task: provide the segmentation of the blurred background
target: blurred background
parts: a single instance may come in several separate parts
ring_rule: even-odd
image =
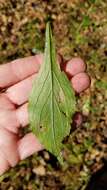
[[[107,161],[107,72],[107,1],[105,0],[0,0],[0,64],[8,62],[20,57],[31,56],[44,50],[44,42],[45,24],[48,19],[52,21],[54,35],[55,35],[57,51],[64,56],[65,60],[75,56],[79,56],[83,58],[87,64],[87,70],[91,77],[91,88],[77,98],[78,111],[83,113],[83,124],[79,126],[73,126],[70,137],[65,142],[63,154],[64,156],[64,165],[61,167],[57,161],[52,155],[45,151],[40,152],[21,162],[14,168],[0,177],[0,190],[77,190],[85,190],[91,176],[101,169]]]

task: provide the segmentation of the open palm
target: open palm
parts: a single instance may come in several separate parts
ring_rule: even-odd
[[[43,59],[43,55],[41,54],[39,55],[33,56],[12,61],[12,62],[0,66],[0,87],[1,91],[0,98],[0,174],[3,174],[10,166],[12,167],[16,165],[19,161],[25,158],[42,149],[43,147],[32,133],[28,133],[22,138],[20,138],[18,133],[20,127],[25,127],[29,124],[28,116],[27,103],[30,91],[31,91],[33,79],[36,77]],[[87,74],[85,73],[86,67],[85,63],[79,58],[74,58],[70,60],[64,64],[62,64],[62,60],[60,56],[58,58],[60,65],[64,65],[63,69],[69,77],[73,87],[76,92],[79,93],[88,88],[90,83],[90,80]]]

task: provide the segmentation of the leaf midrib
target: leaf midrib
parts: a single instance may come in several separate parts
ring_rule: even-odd
[[[54,87],[53,89],[54,84],[53,73],[54,72],[53,69],[53,61],[52,56],[53,56],[51,51],[53,47],[52,46],[51,39],[52,41],[51,36],[51,31],[49,27],[49,39],[50,45],[49,43],[50,50],[49,48],[50,54],[49,52],[50,58],[50,64],[51,70],[50,68],[51,76],[51,109],[52,121],[51,119],[52,123],[52,132],[54,141],[54,145],[55,145],[57,151],[57,147],[56,138],[54,127],[55,129],[54,116]]]

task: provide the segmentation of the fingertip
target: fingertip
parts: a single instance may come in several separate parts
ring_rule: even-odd
[[[18,148],[21,161],[22,160],[28,157],[29,156],[30,156],[36,152],[37,152],[43,149],[42,146],[36,138],[34,134],[30,133],[26,135],[20,140],[19,139]]]
[[[4,153],[5,157],[8,162],[10,166],[14,167],[19,161],[19,156],[17,148],[17,145],[18,139],[17,135],[14,134],[7,130],[3,128],[0,128],[0,151],[2,151]]]
[[[79,73],[84,72],[86,69],[86,65],[84,61],[80,58],[79,57],[75,57],[73,58],[67,62],[66,62],[64,66],[64,70],[68,76],[70,78],[75,75]]]
[[[76,93],[80,93],[88,88],[89,88],[91,80],[90,82],[90,78],[88,74],[83,72],[81,73],[80,73],[74,76],[71,80],[72,86],[74,89]]]
[[[72,125],[76,128],[80,126],[81,126],[81,125],[83,122],[83,117],[81,113],[80,112],[76,112],[74,115],[73,120],[73,124]]]

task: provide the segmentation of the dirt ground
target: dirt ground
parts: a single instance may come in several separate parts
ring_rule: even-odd
[[[64,165],[61,167],[55,158],[47,152],[43,151],[23,161],[2,176],[0,178],[0,189],[3,190],[84,190],[92,174],[93,173],[100,169],[107,160],[107,72],[107,1],[105,0],[0,0],[0,63],[2,64],[17,58],[31,55],[43,51],[44,45],[44,40],[45,24],[47,20],[51,20],[53,24],[53,30],[56,41],[57,51],[63,55],[66,60],[74,56],[80,56],[87,62],[87,70],[91,77],[91,88],[77,98],[78,111],[83,113],[84,117],[82,125],[71,130],[71,134],[64,146],[63,156],[64,154]]]

